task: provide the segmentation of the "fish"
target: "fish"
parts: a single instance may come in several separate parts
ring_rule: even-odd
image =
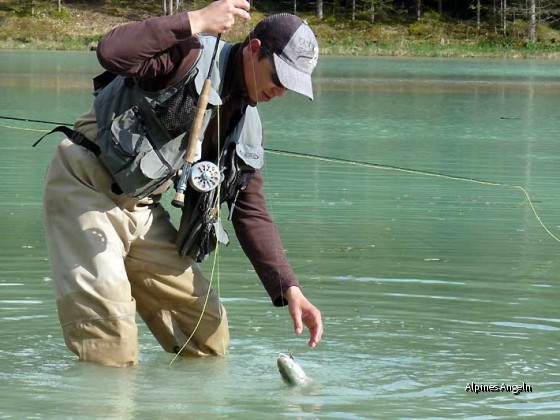
[[[296,386],[304,384],[310,381],[304,371],[294,359],[291,354],[287,355],[283,353],[279,353],[277,360],[278,369],[284,381],[289,385]]]

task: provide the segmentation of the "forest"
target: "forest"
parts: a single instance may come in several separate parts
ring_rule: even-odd
[[[438,55],[464,55],[495,54],[491,51],[528,50],[529,55],[543,53],[550,58],[556,58],[560,50],[560,0],[301,0],[251,0],[253,14],[259,17],[276,12],[291,12],[306,18],[315,30],[324,51],[343,54]],[[0,49],[28,45],[40,48],[71,49],[81,44],[94,43],[107,28],[103,24],[111,25],[155,15],[170,14],[203,7],[209,0],[65,0],[0,0]],[[91,25],[84,25],[84,15]]]

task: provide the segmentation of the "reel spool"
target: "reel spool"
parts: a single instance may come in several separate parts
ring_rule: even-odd
[[[221,179],[221,175],[218,166],[211,162],[203,161],[205,162],[199,162],[194,164],[191,169],[189,180],[190,185],[197,191],[202,192],[206,192],[211,191],[219,185]]]

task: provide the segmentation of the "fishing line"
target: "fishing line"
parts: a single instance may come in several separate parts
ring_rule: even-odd
[[[0,119],[16,121],[27,122],[31,122],[51,125],[52,124],[68,126],[73,126],[73,124],[64,123],[52,121],[33,119],[4,116],[0,116]],[[0,127],[11,129],[28,131],[41,132],[49,132],[50,130],[19,127],[12,126],[0,124]]]
[[[221,247],[220,242],[216,237],[216,246],[215,250],[214,261],[217,265],[217,283],[218,305],[218,311],[221,322],[223,314],[221,300],[220,277],[220,266],[219,251]],[[221,151],[220,142],[221,129],[220,120],[220,112],[221,108],[218,104],[216,117],[217,119],[217,154],[218,166],[220,163],[220,155]],[[221,224],[221,187],[220,182],[217,187],[217,219],[219,224]],[[226,343],[224,343],[223,335],[221,336],[222,342],[223,354],[227,353],[226,352]],[[209,283],[211,284],[213,277],[213,272]],[[222,168],[219,168],[219,172],[222,173]],[[209,293],[206,298],[208,300]]]
[[[259,95],[256,77],[255,66],[253,54],[250,55],[251,60],[251,64],[253,77],[254,90],[256,95],[256,103],[258,106],[259,100]],[[282,286],[281,280],[279,275],[278,281],[280,292],[280,298],[283,302],[285,300],[284,293]],[[274,219],[274,206],[272,202],[268,202],[267,205],[271,218]],[[284,333],[285,338],[287,339],[289,335],[287,323],[286,322],[282,322]],[[278,249],[276,249],[275,257],[276,261],[276,266],[279,267],[279,258]],[[274,67],[274,60],[273,55],[270,59],[273,70],[276,71]],[[251,31],[248,36],[249,42],[249,49],[252,40]],[[289,352],[291,356],[291,348],[288,348]],[[262,41],[260,46],[262,49]],[[259,50],[259,56],[260,54],[260,48]],[[260,173],[264,176],[264,174]]]
[[[266,153],[297,158],[308,159],[338,164],[350,165],[375,169],[407,173],[417,175],[426,176],[465,182],[469,182],[481,185],[518,189],[524,194],[533,214],[540,225],[547,234],[556,241],[560,242],[559,238],[551,232],[541,219],[527,190],[522,186],[485,180],[474,178],[464,177],[435,172],[420,170],[409,168],[363,161],[331,157],[306,153],[302,153],[270,148],[265,148]],[[6,119],[64,125],[72,126],[71,124],[48,121],[0,116],[0,119]],[[13,129],[36,131],[45,131],[28,128],[0,125],[0,126]]]
[[[532,211],[536,219],[549,236],[553,238],[555,241],[560,242],[560,239],[551,232],[542,221],[527,190],[522,186],[483,180],[474,178],[464,177],[435,172],[419,170],[389,165],[379,164],[367,162],[340,158],[328,157],[312,154],[293,152],[275,149],[265,149],[268,153],[293,157],[300,158],[310,159],[332,163],[358,166],[390,171],[394,171],[418,175],[442,178],[457,181],[468,182],[483,185],[517,189],[523,192]]]
[[[190,341],[198,329],[204,315],[208,303],[214,277],[214,274],[217,273],[218,312],[220,321],[221,322],[223,314],[221,301],[220,286],[219,252],[220,246],[220,242],[216,239],[216,246],[214,251],[212,267],[210,278],[208,282],[208,289],[200,316],[191,334],[181,348],[173,358],[169,364],[170,367]],[[217,105],[216,113],[217,123],[217,156],[218,166],[220,163],[220,137],[221,133],[220,118],[220,114],[221,106]],[[216,215],[218,222],[221,217],[221,199],[220,195],[221,191],[221,187],[218,183],[217,190],[217,204]],[[212,61],[214,60],[221,36],[217,36],[216,45]],[[226,353],[226,344],[223,340],[223,335],[222,338],[223,355]],[[221,173],[221,168],[219,168]]]
[[[199,327],[206,310],[207,305],[215,272],[217,264],[218,254],[218,247],[217,245],[214,254],[213,261],[210,279],[208,283],[208,290],[206,294],[205,299],[201,313],[195,326],[192,332],[183,345],[175,355],[169,364],[170,367],[173,363],[180,355],[187,345],[191,340],[197,331]],[[221,310],[221,304],[218,299],[219,310],[220,320],[222,315]],[[193,272],[193,282],[194,280],[194,270]],[[225,354],[225,348],[224,351]]]
[[[0,124],[0,127],[11,129],[27,131],[40,132],[48,132],[51,130],[39,129],[28,128],[22,127],[18,127]]]
[[[53,124],[60,125],[73,126],[73,124],[64,123],[60,122],[50,121],[34,119],[4,116],[0,116],[0,119],[12,120],[16,121],[29,122],[33,122],[47,124]]]

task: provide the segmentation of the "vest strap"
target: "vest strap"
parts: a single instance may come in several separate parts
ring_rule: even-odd
[[[31,147],[36,147],[45,137],[56,132],[60,132],[67,136],[67,138],[76,144],[86,148],[97,156],[99,156],[101,151],[98,145],[93,142],[86,137],[81,133],[66,126],[57,126],[49,132],[44,135],[35,142]]]

